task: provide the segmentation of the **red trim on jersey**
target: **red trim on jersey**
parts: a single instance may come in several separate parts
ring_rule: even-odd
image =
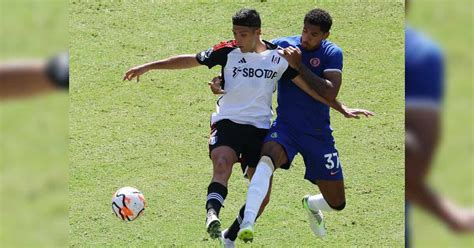
[[[232,40],[228,41],[223,41],[218,44],[214,46],[213,47],[213,51],[219,50],[220,49],[226,47],[230,48],[238,46],[237,45],[237,44],[235,40]]]

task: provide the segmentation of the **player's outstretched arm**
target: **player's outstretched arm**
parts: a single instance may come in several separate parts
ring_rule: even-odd
[[[131,81],[132,79],[137,78],[137,82],[139,81],[139,77],[150,70],[157,69],[183,69],[195,67],[200,65],[196,59],[196,55],[192,54],[188,54],[184,55],[180,55],[171,57],[166,59],[148,63],[134,67],[128,70],[124,76],[123,80],[127,80]]]
[[[427,108],[424,106],[407,106],[405,110],[405,191],[406,199],[416,204],[439,218],[447,224],[452,230],[460,232],[474,232],[474,210],[461,208],[452,201],[434,190],[427,180],[431,169],[441,134],[441,116],[438,109]]]
[[[293,83],[294,83],[306,93],[316,100],[325,104],[329,106],[342,114],[347,118],[354,118],[358,119],[360,115],[365,115],[363,116],[369,117],[374,115],[374,113],[368,110],[362,109],[353,108],[349,108],[344,105],[336,99],[329,102],[324,98],[320,96],[317,92],[306,83],[300,75],[292,79]]]
[[[361,115],[364,115],[365,117],[369,117],[374,115],[375,114],[371,111],[365,109],[353,108],[349,108],[340,102],[336,99],[334,99],[334,100],[330,102],[329,106],[342,114],[347,118],[352,118],[359,119]]]

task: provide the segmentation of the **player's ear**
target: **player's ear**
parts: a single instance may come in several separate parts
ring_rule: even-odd
[[[253,31],[258,35],[261,35],[261,28],[257,28]]]
[[[329,37],[330,33],[330,31],[327,32],[323,34],[323,39],[327,39]]]

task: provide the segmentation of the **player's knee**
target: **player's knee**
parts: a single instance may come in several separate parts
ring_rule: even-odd
[[[346,204],[346,202],[344,201],[336,205],[333,205],[328,203],[329,206],[333,209],[337,211],[341,211],[345,208]]]
[[[284,163],[286,163],[287,158],[286,157],[286,153],[282,146],[276,142],[272,141],[265,143],[262,148],[262,155],[265,155],[271,158],[273,163],[277,167]]]
[[[344,209],[346,205],[346,201],[345,196],[342,192],[341,194],[335,195],[334,195],[331,197],[325,198],[326,201],[331,208],[337,211],[340,211]]]
[[[229,160],[224,157],[218,157],[213,161],[214,165],[214,175],[218,177],[225,177],[229,176],[232,170],[232,165],[231,165]]]

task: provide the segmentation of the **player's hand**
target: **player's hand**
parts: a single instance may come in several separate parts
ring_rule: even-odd
[[[348,108],[347,110],[346,108],[346,113],[343,115],[347,118],[352,118],[359,119],[361,115],[363,115],[368,118],[368,117],[373,116],[374,116],[374,113],[368,110],[362,109],[352,109]]]
[[[291,67],[297,70],[299,70],[299,69],[302,64],[302,54],[300,49],[296,47],[291,47],[291,46],[284,49],[279,51],[279,52],[288,62]]]
[[[216,76],[218,77],[214,77],[208,84],[210,87],[211,91],[215,94],[223,94],[227,93],[222,89],[222,77],[220,76]]]
[[[146,66],[142,65],[131,68],[127,71],[123,79],[124,81],[126,80],[131,81],[132,79],[136,77],[137,81],[138,82],[139,82],[139,78],[140,76],[148,71],[148,69]]]

